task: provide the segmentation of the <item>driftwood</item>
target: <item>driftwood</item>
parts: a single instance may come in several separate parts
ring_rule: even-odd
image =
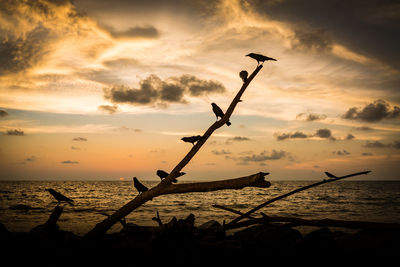
[[[364,174],[367,174],[371,171],[363,171],[365,172],[360,172],[343,176],[329,179],[325,179],[322,181],[315,183],[302,187],[301,187],[290,192],[274,198],[263,203],[255,207],[247,212],[242,214],[238,217],[225,225],[226,227],[230,227],[234,224],[237,223],[244,218],[249,217],[249,215],[275,201],[285,198],[294,194],[311,188],[317,186],[327,183],[336,181],[347,178]]]
[[[260,173],[237,179],[232,179],[228,181],[222,181],[206,183],[200,183],[172,185],[172,181],[178,177],[181,171],[190,161],[193,157],[212,134],[216,130],[223,126],[229,119],[238,103],[241,102],[241,98],[244,92],[250,83],[257,74],[262,69],[263,65],[259,65],[243,84],[240,90],[232,101],[225,114],[222,118],[211,125],[201,138],[191,149],[187,154],[176,166],[165,179],[164,179],[156,186],[138,195],[132,200],[123,206],[113,214],[98,224],[90,231],[85,236],[85,238],[95,238],[102,235],[117,222],[126,216],[140,206],[155,197],[166,194],[196,192],[205,192],[224,189],[238,189],[249,186],[267,187],[271,185],[263,179],[266,173]]]
[[[40,225],[37,226],[32,229],[31,228],[31,232],[48,232],[57,231],[59,227],[58,228],[57,222],[61,215],[63,211],[63,207],[58,205],[54,208],[54,210],[53,211],[46,222],[44,224]]]
[[[240,222],[233,225],[225,225],[225,230],[237,229],[238,228],[245,227],[256,224],[282,223],[289,223],[291,227],[298,226],[305,226],[328,227],[338,227],[358,229],[379,229],[396,230],[400,230],[400,224],[396,223],[385,223],[379,222],[359,221],[348,220],[322,219],[304,219],[295,217],[275,216],[267,216],[264,214],[262,218],[255,218]]]

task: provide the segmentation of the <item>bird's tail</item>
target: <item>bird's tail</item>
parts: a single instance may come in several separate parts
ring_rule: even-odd
[[[227,124],[225,125],[230,126],[231,124],[231,122],[229,121],[225,123]]]

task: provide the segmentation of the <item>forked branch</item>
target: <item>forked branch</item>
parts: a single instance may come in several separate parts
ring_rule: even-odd
[[[117,222],[126,216],[140,206],[155,197],[165,194],[196,192],[202,192],[226,189],[238,189],[247,186],[268,187],[270,186],[269,182],[265,181],[264,177],[268,173],[260,173],[227,181],[222,181],[206,183],[183,184],[173,185],[172,182],[177,177],[180,172],[190,161],[212,134],[216,130],[224,125],[228,121],[244,92],[250,83],[257,74],[262,69],[263,65],[259,65],[243,84],[240,90],[232,101],[225,114],[220,120],[213,123],[203,135],[201,139],[197,142],[187,154],[176,166],[166,178],[161,181],[158,185],[138,195],[132,200],[123,206],[113,214],[98,224],[84,236],[87,238],[94,238],[102,235]]]

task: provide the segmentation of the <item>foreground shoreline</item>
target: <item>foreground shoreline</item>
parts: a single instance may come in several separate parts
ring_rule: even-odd
[[[216,261],[232,263],[254,261],[262,259],[299,260],[303,261],[319,257],[323,258],[365,260],[372,259],[381,261],[396,257],[400,247],[400,229],[367,229],[357,230],[352,233],[334,230],[329,227],[317,227],[312,231],[306,234],[300,232],[290,225],[273,223],[257,224],[231,231],[225,231],[222,225],[216,221],[210,221],[196,228],[193,214],[184,219],[174,219],[165,224],[160,223],[160,227],[146,227],[128,223],[119,233],[106,234],[96,239],[91,240],[67,231],[60,230],[57,225],[51,227],[37,226],[29,232],[10,232],[2,225],[0,233],[1,250],[3,255],[13,258],[15,262],[29,261],[29,263],[37,261],[54,266],[62,265],[70,260],[79,258],[81,264],[85,261],[101,264],[106,261],[119,262],[130,261],[134,262],[150,260],[152,263],[170,261],[175,263],[194,264],[206,263],[212,258]]]

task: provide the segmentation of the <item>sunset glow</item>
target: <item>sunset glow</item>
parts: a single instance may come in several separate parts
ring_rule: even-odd
[[[183,171],[187,173],[181,180],[201,180],[233,178],[262,171],[271,172],[270,179],[324,179],[323,171],[329,171],[339,175],[368,169],[372,171],[367,179],[398,180],[400,169],[400,102],[399,15],[389,11],[400,5],[384,1],[379,6],[355,0],[357,7],[340,3],[341,14],[331,6],[321,7],[318,1],[243,1],[235,0],[205,1],[122,1],[68,0],[56,1],[3,0],[0,6],[0,158],[1,180],[25,180],[34,179],[69,180],[83,179],[128,181],[135,175],[143,180],[157,180],[156,169],[171,171],[192,146],[179,140],[184,136],[202,135],[215,120],[211,107],[213,101],[225,111],[242,84],[239,74],[241,70],[253,71],[258,63],[245,55],[252,52],[276,58],[277,62],[265,62],[263,68],[250,85],[230,119],[233,125],[217,130]]]

